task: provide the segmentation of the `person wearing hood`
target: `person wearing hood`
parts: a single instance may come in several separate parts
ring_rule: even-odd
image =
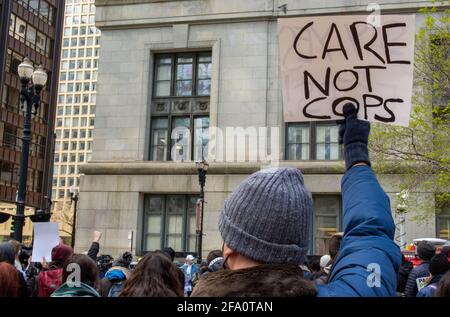
[[[422,260],[421,264],[412,269],[408,276],[408,280],[407,280],[404,292],[407,297],[416,297],[419,290],[417,284],[419,279],[426,277],[430,275],[429,268],[429,262],[435,254],[435,246],[431,243],[427,241],[420,241],[417,246],[417,253],[418,257]]]
[[[129,277],[131,273],[130,269],[130,265],[132,261],[133,257],[130,252],[125,252],[115,261],[110,269],[106,272],[105,277],[101,280],[100,285],[100,295],[103,297],[118,297],[124,287],[126,281]]]
[[[73,254],[73,249],[69,246],[61,243],[54,247],[51,253],[52,257],[52,261],[49,266],[39,273],[37,287],[38,285],[38,297],[48,297],[58,288],[59,288],[62,282],[63,271],[63,267],[66,260]]]
[[[434,297],[435,294],[438,288],[438,284],[445,273],[450,270],[450,263],[448,260],[446,255],[441,253],[442,254],[437,254],[431,259],[429,263],[430,279],[426,286],[418,291],[417,297]]]
[[[358,110],[354,105],[347,103],[342,110],[346,121],[339,126],[340,143],[344,143],[344,153],[346,172],[342,179],[343,221],[344,232],[339,251],[329,276],[328,283],[324,285],[316,285],[303,277],[303,273],[298,264],[305,263],[309,245],[310,224],[312,223],[313,207],[312,195],[305,186],[302,173],[296,168],[272,168],[262,170],[251,175],[239,185],[226,200],[219,217],[219,231],[223,240],[224,269],[210,274],[198,282],[192,294],[193,297],[246,297],[250,296],[265,297],[362,297],[395,296],[397,273],[401,258],[400,250],[394,241],[395,226],[392,216],[389,199],[377,180],[370,166],[367,143],[370,130],[369,122],[356,119]],[[373,263],[378,265],[381,275],[374,274]]]
[[[9,242],[4,242],[6,243],[0,243],[0,263],[4,262],[9,264],[15,267],[15,269],[18,275],[18,280],[20,285],[19,290],[19,296],[22,297],[28,297],[28,292],[25,278],[23,272],[18,270],[15,266],[15,260],[16,258],[15,253],[15,249],[13,244]]]
[[[89,256],[82,254],[72,254],[66,261],[63,267],[62,284],[58,289],[54,291],[51,297],[100,297],[96,289],[98,282],[99,271],[97,265]],[[72,280],[73,269],[72,269],[74,263],[79,267],[80,273],[80,281]]]

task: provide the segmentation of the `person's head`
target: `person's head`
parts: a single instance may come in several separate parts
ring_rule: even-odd
[[[172,263],[165,253],[161,251],[148,252],[139,262],[127,281],[123,290],[120,295],[122,297],[183,297],[183,287],[180,280],[177,267]]]
[[[312,257],[308,263],[308,267],[312,273],[319,272],[320,270],[320,258],[317,257]]]
[[[224,242],[223,252],[224,266],[233,269],[245,268],[264,263],[271,264],[280,264],[299,265],[305,262],[309,241],[309,226],[313,206],[311,193],[305,188],[303,177],[300,171],[294,168],[272,168],[260,171],[251,175],[240,184],[225,201],[224,206],[219,218],[219,230]]]
[[[185,263],[188,265],[192,265],[194,263],[194,259],[196,259],[191,255],[190,254],[186,256]]]
[[[450,271],[449,271],[443,275],[438,284],[438,286],[435,295],[437,297],[450,297]]]
[[[117,259],[113,264],[113,266],[118,266],[126,268],[129,268],[131,263],[133,259],[133,255],[130,252],[126,251],[119,257]]]
[[[0,297],[19,297],[20,293],[20,286],[21,288],[18,272],[15,267],[11,264],[6,262],[0,262]]]
[[[435,254],[435,246],[431,243],[427,241],[420,241],[417,246],[417,254],[419,258],[425,261],[429,261]]]
[[[330,269],[329,266],[331,262],[331,258],[330,255],[323,255],[320,259],[320,269],[326,273],[328,274]]]
[[[441,253],[437,254],[431,258],[429,265],[429,270],[431,274],[431,275],[435,276],[445,274],[449,269],[450,271],[450,263],[448,260],[447,256]]]
[[[441,250],[441,254],[443,254],[448,257],[450,257],[450,246],[444,246]]]
[[[97,286],[98,281],[99,271],[97,265],[89,256],[82,254],[73,254],[68,257],[64,264],[63,269],[62,282],[65,283],[69,277],[73,274],[75,269],[79,269],[80,275],[80,282],[88,285],[94,288]]]
[[[73,254],[73,250],[70,246],[60,243],[52,249],[51,256],[52,254],[52,265],[56,265],[62,267],[66,260]]]
[[[9,242],[3,242],[5,243],[0,243],[0,262],[6,262],[10,264],[14,265],[15,259],[15,251],[13,245]]]
[[[221,257],[223,257],[222,251],[218,249],[210,251],[206,259],[206,260],[208,264],[215,259]]]
[[[334,260],[336,257],[340,249],[340,246],[343,235],[343,233],[336,233],[330,238],[329,245],[329,254],[332,260]]]
[[[161,250],[166,253],[170,256],[171,261],[173,262],[175,257],[175,252],[173,248],[169,247],[166,247]]]
[[[13,246],[15,254],[15,258],[18,259],[20,252],[22,244],[16,240],[12,239],[8,241],[13,245]]]

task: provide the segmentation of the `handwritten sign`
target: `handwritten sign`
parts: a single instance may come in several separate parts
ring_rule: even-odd
[[[332,120],[342,119],[342,108],[345,103],[351,102],[357,106],[359,119],[407,126],[409,121],[413,80],[413,61],[415,26],[415,15],[381,15],[378,26],[368,23],[366,14],[353,16],[332,16],[285,18],[278,20],[279,49],[283,90],[283,108],[285,122]]]

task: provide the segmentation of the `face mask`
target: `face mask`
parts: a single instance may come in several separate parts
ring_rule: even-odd
[[[227,269],[226,264],[229,258],[229,254],[225,259],[224,257],[224,260],[222,264],[222,268],[223,270],[227,270],[228,268]],[[224,244],[223,242],[222,249],[222,255],[224,251]]]

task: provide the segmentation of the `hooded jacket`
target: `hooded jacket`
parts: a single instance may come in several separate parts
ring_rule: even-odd
[[[250,268],[235,270],[221,270],[216,272],[212,272],[200,280],[193,290],[191,297],[297,297],[304,296],[315,297],[317,291],[312,282],[307,280],[302,277],[302,271],[299,267],[284,265],[273,265],[267,264]]]
[[[100,296],[96,290],[90,286],[84,283],[80,282],[80,285],[77,287],[71,287],[66,283],[62,284],[51,296],[52,297],[100,297]]]

